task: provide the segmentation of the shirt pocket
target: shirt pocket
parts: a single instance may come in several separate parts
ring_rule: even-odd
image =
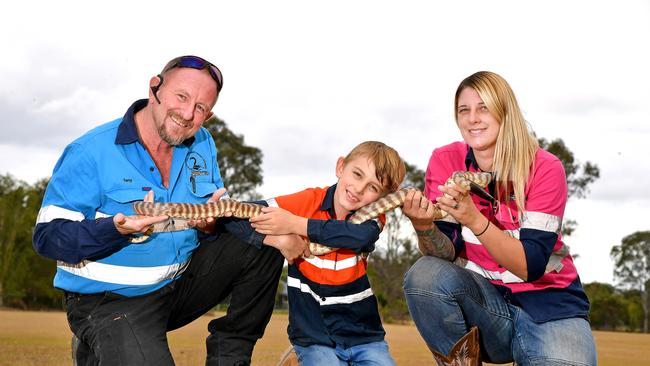
[[[188,184],[189,186],[190,198],[194,200],[193,204],[194,203],[203,203],[207,201],[218,188],[212,181],[200,182],[202,181],[197,181]]]
[[[147,192],[143,191],[140,189],[115,189],[106,193],[106,199],[98,214],[103,213],[107,215],[114,215],[118,213],[122,213],[128,216],[136,214],[133,208],[133,203],[139,201],[143,200]]]

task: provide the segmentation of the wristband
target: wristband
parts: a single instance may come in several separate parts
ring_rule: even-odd
[[[472,233],[477,237],[485,233],[487,230],[490,224],[490,222],[488,219],[487,224],[483,230],[479,233],[478,234]]]

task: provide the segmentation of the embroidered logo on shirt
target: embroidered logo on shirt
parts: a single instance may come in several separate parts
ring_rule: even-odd
[[[193,193],[197,193],[196,190],[196,176],[205,176],[209,175],[207,168],[205,159],[199,154],[195,152],[190,152],[187,156],[185,160],[185,164],[190,173],[189,175]]]

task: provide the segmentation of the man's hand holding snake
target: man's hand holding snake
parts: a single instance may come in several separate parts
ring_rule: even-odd
[[[197,229],[205,233],[210,234],[214,233],[216,218],[212,217],[205,217],[207,218],[202,218],[188,221],[188,225]],[[212,196],[207,202],[215,202],[219,201],[222,196],[226,193],[226,188],[219,188],[214,192]],[[233,214],[230,212],[225,212],[224,216],[227,217],[231,216]]]
[[[121,213],[119,213],[113,216],[113,221],[116,228],[122,235],[130,235],[136,233],[145,233],[151,230],[153,224],[164,221],[168,219],[168,215],[163,215],[149,216],[139,215],[127,216]],[[144,202],[153,202],[154,198],[154,191],[150,191],[145,195]]]

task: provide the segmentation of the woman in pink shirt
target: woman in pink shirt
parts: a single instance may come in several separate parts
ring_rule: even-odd
[[[562,242],[561,228],[567,197],[567,183],[562,163],[558,158],[541,149],[523,117],[512,89],[503,78],[493,72],[477,72],[460,83],[455,96],[455,118],[463,140],[433,150],[427,170],[424,195],[412,194],[404,207],[418,235],[419,247],[424,256],[415,263],[405,276],[404,289],[410,312],[423,338],[432,349],[444,354],[473,326],[479,326],[482,359],[494,363],[515,362],[519,365],[596,365],[596,352],[588,318],[589,304],[567,246]],[[442,185],[454,171],[476,171],[491,172],[493,178],[488,190],[495,200],[477,197],[461,187]],[[449,214],[445,219],[433,222],[432,201]]]

